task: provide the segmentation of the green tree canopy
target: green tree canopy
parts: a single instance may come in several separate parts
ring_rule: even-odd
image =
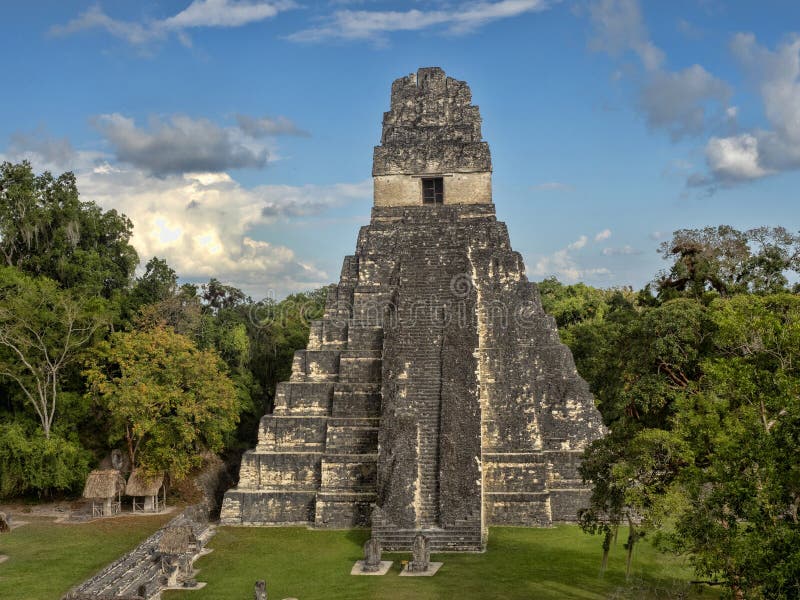
[[[199,350],[190,339],[164,327],[158,327],[148,330],[116,333],[96,347],[85,372],[92,393],[108,411],[112,425],[109,442],[125,441],[132,463],[151,473],[167,471],[180,480],[199,461],[202,449],[220,453],[225,444],[226,436],[235,428],[239,412],[237,395],[224,363],[214,350]]]
[[[700,298],[708,290],[724,296],[744,292],[774,293],[786,290],[788,280],[785,274],[790,271],[800,272],[800,234],[792,234],[782,227],[761,227],[742,232],[728,225],[698,229],[683,229],[675,232],[672,239],[661,244],[660,251],[665,260],[672,260],[672,265],[658,276],[657,285],[661,294],[668,298],[679,292]]]
[[[55,282],[44,277],[31,277],[13,267],[0,267],[0,376],[15,383],[37,415],[46,438],[50,436],[57,410],[63,374],[68,366],[79,356],[79,352],[92,341],[98,329],[107,321],[102,300],[81,298],[69,290],[61,290]]]
[[[0,167],[0,255],[7,266],[15,266],[32,275],[44,275],[60,283],[62,287],[76,289],[88,295],[101,295],[109,299],[114,292],[126,288],[129,284],[138,260],[137,252],[129,243],[132,232],[132,221],[114,210],[104,211],[94,203],[80,200],[74,173],[68,172],[54,178],[48,171],[36,176],[29,162],[15,164],[4,162]]]

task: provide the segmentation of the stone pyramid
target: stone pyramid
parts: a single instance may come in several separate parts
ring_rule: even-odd
[[[261,419],[258,447],[243,455],[238,486],[225,494],[221,523],[246,525],[309,524],[323,529],[369,526],[386,550],[410,550],[415,533],[428,535],[433,551],[476,551],[485,548],[488,525],[536,526],[574,520],[590,494],[577,472],[581,451],[604,430],[587,385],[578,375],[569,349],[560,342],[553,319],[543,312],[536,285],[527,281],[521,256],[511,249],[507,227],[496,219],[491,187],[491,160],[488,144],[482,140],[480,115],[466,83],[447,77],[440,68],[426,68],[392,83],[391,110],[384,114],[382,139],[373,156],[374,202],[370,224],[361,228],[354,255],[345,257],[339,283],[330,287],[323,319],[312,324],[308,347],[295,355],[290,381],[278,385],[274,411]]]

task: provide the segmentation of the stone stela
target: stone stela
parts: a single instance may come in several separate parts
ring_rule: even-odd
[[[496,219],[491,186],[492,165],[488,144],[482,140],[480,112],[466,83],[449,77],[439,68],[425,68],[392,83],[390,111],[384,114],[381,144],[374,149],[374,202],[370,224],[360,230],[354,255],[345,257],[339,284],[330,286],[323,319],[312,323],[308,347],[295,355],[291,378],[277,387],[274,412],[261,419],[258,446],[243,455],[238,486],[225,494],[220,522],[230,525],[312,524],[319,528],[372,527],[372,535],[387,551],[411,551],[417,535],[424,534],[430,551],[483,551],[489,525],[543,526],[575,519],[591,493],[577,472],[581,451],[604,431],[587,384],[578,376],[570,350],[559,341],[554,320],[543,312],[536,285],[527,280],[521,256],[512,250],[506,225]]]

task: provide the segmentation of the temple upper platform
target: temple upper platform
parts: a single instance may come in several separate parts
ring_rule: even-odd
[[[416,73],[395,80],[392,85],[390,110],[384,113],[381,144],[373,150],[374,206],[410,206],[426,204],[486,204],[492,202],[491,177],[492,166],[489,145],[482,139],[480,109],[472,104],[471,91],[466,83],[447,76],[440,67],[420,68]]]

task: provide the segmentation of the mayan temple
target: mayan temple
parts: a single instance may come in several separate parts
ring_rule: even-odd
[[[472,551],[485,549],[488,525],[546,525],[559,521],[574,521],[590,492],[576,472],[582,449],[604,431],[587,385],[578,375],[569,349],[560,342],[553,319],[543,312],[536,286],[527,280],[521,256],[512,250],[506,225],[496,220],[492,198],[490,150],[482,139],[480,115],[467,83],[447,77],[440,68],[425,68],[392,83],[390,111],[384,114],[381,144],[373,151],[374,202],[370,224],[360,229],[354,255],[344,258],[340,281],[329,289],[324,318],[312,324],[308,348],[295,354],[291,380],[278,385],[274,411],[261,419],[258,446],[243,455],[238,486],[225,494],[221,517],[223,525],[311,524],[322,529],[369,526],[385,550],[409,550],[416,533],[428,535],[433,550]]]

